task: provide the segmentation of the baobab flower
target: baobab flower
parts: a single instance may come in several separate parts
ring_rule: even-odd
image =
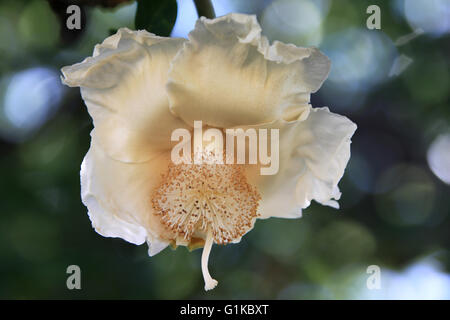
[[[95,47],[93,55],[82,62],[62,69],[64,83],[69,86],[78,86],[93,121],[91,146],[81,166],[81,194],[93,226],[98,233],[107,237],[118,237],[135,244],[148,243],[150,256],[157,254],[170,244],[174,246],[203,247],[202,268],[206,290],[214,288],[218,282],[209,275],[207,264],[212,244],[237,243],[253,227],[255,220],[273,217],[298,218],[312,200],[335,207],[340,196],[338,185],[350,156],[350,139],[357,126],[345,117],[332,113],[326,108],[311,108],[309,95],[318,90],[329,73],[330,61],[317,48],[303,48],[277,42],[270,44],[263,35],[254,15],[232,14],[214,19],[200,18],[188,39],[158,37],[145,31],[134,31],[124,28]],[[171,162],[171,151],[175,144],[170,137],[173,131],[180,128],[192,133],[194,121],[202,121],[204,127],[222,130],[229,128],[277,129],[279,133],[279,168],[274,175],[260,175],[261,164],[188,164]]]

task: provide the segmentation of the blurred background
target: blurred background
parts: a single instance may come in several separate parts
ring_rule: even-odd
[[[93,230],[80,197],[79,171],[81,162],[89,146],[92,124],[78,89],[62,86],[59,68],[80,61],[91,54],[94,46],[120,27],[135,28],[136,2],[115,0],[78,1],[82,10],[82,30],[67,30],[66,1],[24,0],[0,0],[0,298],[13,299],[55,298],[60,299],[174,299],[178,298],[227,299],[450,299],[450,106],[449,97],[450,71],[450,0],[396,0],[392,1],[304,0],[213,0],[217,17],[230,12],[256,13],[264,33],[268,38],[303,46],[317,46],[330,57],[332,64],[330,76],[320,91],[312,96],[313,107],[329,106],[332,111],[345,115],[359,125],[353,138],[351,159],[340,185],[342,194],[340,211],[313,203],[298,220],[273,219],[257,221],[254,229],[238,245],[214,246],[210,260],[210,271],[221,283],[214,291],[204,293],[200,266],[201,249],[189,253],[186,248],[167,249],[153,258],[148,258],[146,245],[136,246],[119,239],[104,238]],[[172,36],[186,37],[198,17],[192,0],[178,0],[178,10]],[[381,30],[368,30],[366,8],[373,3],[381,7]],[[81,267],[81,290],[68,290],[66,268],[74,264]],[[378,265],[381,269],[381,290],[369,290],[366,285],[369,265]]]

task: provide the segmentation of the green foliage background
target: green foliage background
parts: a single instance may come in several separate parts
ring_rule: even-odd
[[[220,283],[214,291],[205,293],[200,268],[200,250],[190,253],[184,248],[166,250],[154,257],[148,258],[146,245],[136,246],[119,239],[105,238],[94,232],[80,198],[79,170],[81,162],[89,147],[91,121],[77,89],[67,89],[58,110],[38,129],[19,141],[0,139],[0,299],[39,299],[46,298],[69,299],[165,299],[188,298],[323,299],[370,298],[372,294],[364,291],[367,265],[378,264],[385,270],[402,273],[407,266],[429,257],[440,263],[441,272],[448,274],[450,267],[450,187],[434,176],[428,166],[426,156],[427,148],[442,128],[448,128],[450,117],[449,90],[449,63],[450,43],[448,34],[438,38],[422,35],[401,48],[401,52],[414,58],[414,62],[401,75],[372,87],[355,109],[333,108],[340,103],[317,92],[313,97],[313,106],[329,105],[332,110],[346,115],[359,125],[352,144],[353,155],[340,186],[343,193],[340,211],[313,203],[304,213],[304,218],[295,220],[271,219],[257,222],[254,229],[238,245],[214,246],[210,260],[210,271]],[[117,14],[123,7],[109,8],[83,5],[83,29],[79,32],[65,30],[65,2],[36,0],[1,0],[0,5],[0,76],[5,77],[21,70],[42,65],[57,68],[80,61],[92,53],[93,46],[121,26],[135,27],[135,15]],[[388,1],[332,1],[324,26],[325,36],[352,28],[365,28],[368,4],[379,4],[382,10],[382,31],[393,39],[412,31],[407,22],[394,14]],[[139,1],[136,25],[161,35],[169,35],[177,12],[174,1],[151,2]],[[227,1],[238,11],[257,14],[259,19],[271,1]],[[66,268],[74,263],[82,269],[82,290],[67,290],[66,285]],[[373,185],[389,188],[378,192],[367,191],[359,185],[370,172]],[[5,91],[0,82],[0,102]],[[428,274],[421,274],[426,283]]]

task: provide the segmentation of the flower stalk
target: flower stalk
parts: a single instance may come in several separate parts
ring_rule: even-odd
[[[209,19],[211,19],[215,18],[215,13],[214,8],[211,2],[211,0],[194,0],[194,3],[199,17],[203,16]]]

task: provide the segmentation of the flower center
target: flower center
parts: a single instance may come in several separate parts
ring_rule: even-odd
[[[241,165],[231,164],[180,164],[176,165],[171,163],[161,184],[154,192],[152,199],[152,205],[157,215],[160,215],[162,221],[177,237],[181,237],[189,243],[194,235],[204,237],[209,233],[216,244],[226,244],[243,236],[252,226],[254,220],[257,216],[257,208],[260,197],[255,188],[248,184]]]
[[[247,181],[241,166],[233,164],[176,164],[170,163],[167,174],[163,177],[161,185],[155,189],[152,199],[152,205],[157,215],[160,215],[162,223],[175,234],[175,241],[181,237],[190,244],[194,235],[206,238],[201,260],[201,266],[205,284],[205,290],[211,290],[219,283],[210,276],[208,269],[208,259],[213,243],[224,244],[240,239],[252,226],[254,220],[257,216],[257,209],[260,195]]]

